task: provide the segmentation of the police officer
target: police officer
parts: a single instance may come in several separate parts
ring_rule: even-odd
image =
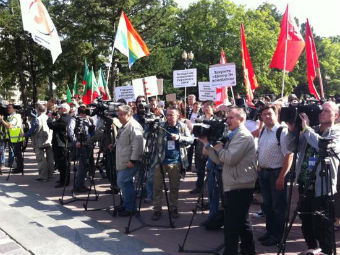
[[[13,146],[14,154],[16,158],[17,168],[13,169],[12,173],[23,173],[23,166],[22,147],[24,139],[25,138],[20,135],[23,134],[22,124],[22,120],[21,115],[16,113],[15,109],[13,104],[9,104],[7,107],[8,112],[9,116],[8,115],[7,121],[4,120],[2,115],[0,115],[0,122],[7,128],[9,139],[10,144]]]

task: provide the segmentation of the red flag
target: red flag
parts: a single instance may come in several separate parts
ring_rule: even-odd
[[[216,93],[215,106],[221,105],[222,104],[228,102],[228,88],[226,87],[219,87],[221,88],[216,88]],[[226,64],[227,62],[227,60],[225,54],[223,50],[223,48],[221,48],[220,63],[221,64]]]
[[[253,90],[259,87],[257,81],[252,65],[251,61],[247,47],[243,24],[241,24],[241,31],[240,35],[241,47],[241,53],[243,70],[244,80],[245,85],[247,93],[247,100],[248,106],[253,106],[252,99],[253,101],[253,94],[252,90]]]
[[[294,19],[288,11],[288,4],[281,22],[281,30],[278,41],[276,50],[275,51],[271,62],[270,67],[271,68],[285,69],[287,71],[292,71],[303,50],[305,46],[305,43],[299,31]]]
[[[307,18],[306,27],[306,33],[305,37],[306,45],[306,51],[307,69],[307,73],[308,85],[310,94],[314,95],[319,101],[321,99],[320,98],[317,92],[313,83],[314,80],[316,76],[316,68],[320,68],[319,64],[313,36],[309,23],[308,19]]]
[[[100,95],[100,91],[99,91],[97,82],[95,76],[93,68],[92,68],[91,72],[89,72],[87,79],[86,84],[83,95],[82,100],[84,104],[91,104],[95,98],[96,99]]]
[[[221,48],[220,65],[221,64],[226,64],[227,62],[227,60],[225,54],[223,50],[223,48]]]

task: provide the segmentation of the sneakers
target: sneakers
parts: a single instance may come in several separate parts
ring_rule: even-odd
[[[14,174],[21,173],[23,173],[23,170],[17,169],[13,169],[11,172]]]
[[[122,217],[126,217],[135,215],[136,212],[134,212],[128,211],[124,209],[125,210],[118,211],[118,215]]]
[[[162,214],[161,211],[154,211],[154,212],[151,218],[153,221],[156,221],[160,219]]]
[[[74,192],[80,192],[78,193],[84,192],[88,192],[90,189],[84,186],[82,187],[74,188]]]

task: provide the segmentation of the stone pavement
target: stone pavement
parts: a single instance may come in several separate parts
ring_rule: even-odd
[[[6,183],[7,171],[3,169],[4,175],[0,177],[0,229],[5,233],[6,241],[2,241],[0,234],[0,254],[8,254],[1,252],[8,250],[14,254],[46,254],[66,254],[115,254],[119,255],[140,254],[190,254],[186,252],[178,253],[178,245],[182,243],[192,215],[192,210],[196,204],[197,197],[188,193],[194,187],[195,173],[188,173],[187,177],[181,183],[179,203],[180,218],[175,220],[175,228],[170,228],[165,206],[161,220],[156,223],[163,226],[146,227],[126,235],[125,230],[128,223],[128,218],[114,217],[105,210],[84,212],[83,201],[78,201],[62,206],[58,203],[62,190],[54,188],[54,182],[42,183],[33,181],[37,176],[37,167],[32,149],[28,148],[25,154],[25,175],[12,175]],[[199,225],[206,219],[207,211],[203,212],[199,211],[195,218],[185,246],[185,250],[212,250],[220,246],[223,242],[223,230],[207,231]],[[112,196],[103,193],[109,186],[107,179],[102,179],[97,172],[96,187],[99,194],[99,201],[89,201],[88,209],[108,208],[112,203]],[[288,239],[287,246],[287,255],[296,254],[306,249],[301,233],[299,219],[294,225]],[[259,237],[264,231],[264,218],[258,218],[252,217],[255,238]],[[150,220],[152,213],[152,206],[142,203],[141,219],[149,224],[155,223]],[[273,255],[277,253],[277,247],[264,247],[256,241],[256,249],[258,254],[268,254]],[[131,230],[142,225],[139,221],[133,216],[131,226]],[[259,210],[259,203],[254,203],[251,207],[251,214]],[[71,198],[71,187],[67,187],[65,201]],[[340,247],[340,234],[338,231],[336,237],[338,247]],[[87,194],[80,194],[78,198],[85,198]],[[297,201],[294,195],[293,209]],[[255,199],[260,201],[260,197],[256,194]],[[116,204],[120,197],[115,196]]]

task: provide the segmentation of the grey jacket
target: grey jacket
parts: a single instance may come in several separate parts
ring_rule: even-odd
[[[128,122],[119,129],[116,140],[116,170],[122,170],[127,168],[126,164],[131,160],[134,161],[141,161],[143,153],[143,129],[141,125],[135,120],[132,117]]]
[[[299,176],[301,168],[305,155],[306,149],[308,144],[314,148],[319,152],[319,141],[321,137],[326,137],[334,139],[333,140],[330,146],[339,157],[340,149],[340,126],[333,126],[323,132],[321,136],[317,133],[319,131],[319,127],[312,128],[308,128],[300,135],[299,139],[297,159],[296,168],[297,176]],[[331,185],[333,193],[334,194],[338,191],[336,190],[337,178],[337,173],[339,165],[339,161],[335,156],[329,157],[327,161],[330,163]],[[320,176],[321,164],[319,164],[316,174],[315,191],[315,196],[326,195],[326,185],[324,180],[323,187],[323,192],[321,192],[321,180]],[[289,132],[287,137],[288,141],[288,149],[295,152],[296,146],[296,136],[294,132]],[[330,189],[328,194],[330,196]]]
[[[211,145],[206,147],[208,155],[215,163],[219,164],[223,164],[222,177],[223,184],[223,188],[224,192],[233,190],[240,189],[254,188],[257,177],[256,164],[256,155],[255,144],[254,139],[252,135],[244,126],[240,126],[239,130],[237,132],[232,138],[228,140],[223,149],[217,152],[214,149]]]

